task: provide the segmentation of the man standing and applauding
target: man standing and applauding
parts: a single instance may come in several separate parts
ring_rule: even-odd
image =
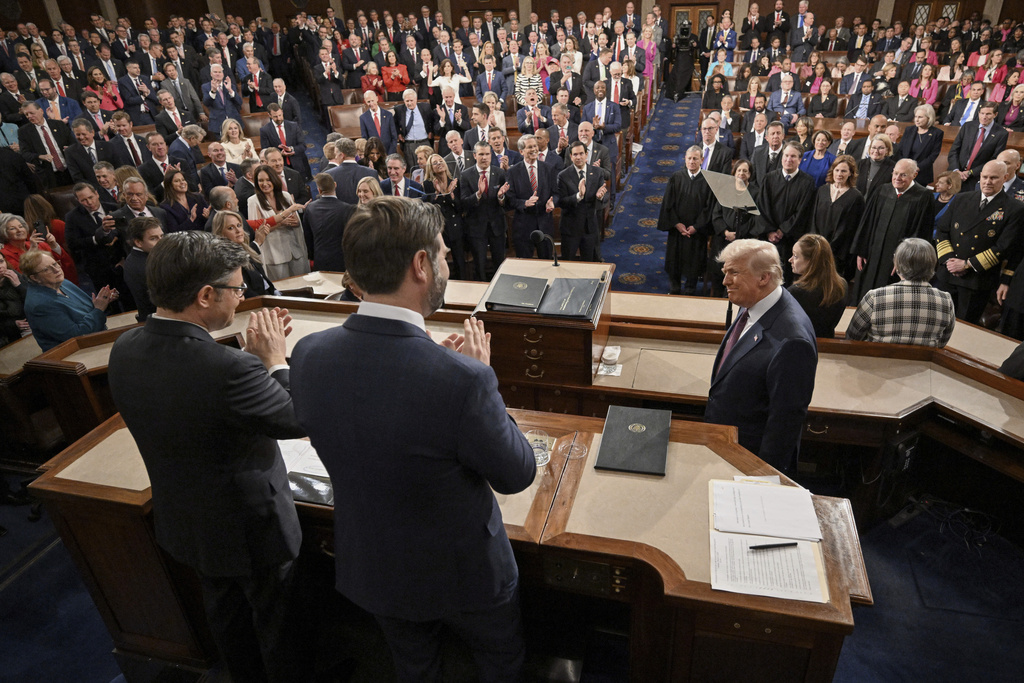
[[[358,208],[346,228],[343,241],[348,273],[364,292],[363,302],[341,327],[310,335],[297,344],[291,358],[294,373],[296,414],[330,474],[335,494],[336,590],[376,617],[390,646],[399,681],[441,681],[441,626],[447,626],[472,649],[481,682],[521,681],[525,649],[519,609],[518,571],[493,491],[506,495],[524,490],[534,479],[536,468],[532,451],[503,404],[494,372],[489,366],[490,336],[474,317],[464,321],[464,334],[434,342],[423,321],[442,305],[448,278],[441,211],[431,204],[381,196]],[[401,405],[400,423],[395,423],[394,408]]]
[[[176,560],[193,568],[199,576],[212,635],[233,681],[304,681],[295,644],[298,640],[293,592],[301,531],[277,440],[303,437],[292,407],[285,342],[290,318],[284,309],[261,309],[249,315],[245,351],[216,343],[210,333],[230,326],[244,291],[242,270],[251,257],[241,246],[200,231],[185,231],[163,237],[147,258],[147,284],[156,312],[141,326],[121,336],[112,349],[109,365],[110,392],[145,462],[152,488],[153,518],[157,542]]]

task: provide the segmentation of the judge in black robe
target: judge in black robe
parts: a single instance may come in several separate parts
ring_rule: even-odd
[[[856,271],[855,257],[851,252],[854,237],[865,208],[865,199],[857,187],[851,187],[833,202],[831,195],[832,183],[827,183],[817,189],[809,232],[821,235],[827,239],[833,252],[837,271],[847,280],[852,279]]]
[[[707,238],[712,234],[711,216],[712,192],[701,173],[702,151],[699,146],[692,146],[687,150],[685,158],[686,168],[675,173],[670,179],[662,204],[657,228],[668,233],[665,268],[670,280],[670,294],[681,293],[681,280],[686,280],[686,295],[696,294],[696,283],[701,273],[706,255]]]
[[[786,180],[786,153],[789,149],[788,145],[783,148],[783,167],[768,174],[761,184],[756,202],[761,215],[757,219],[757,238],[775,243],[784,267],[785,280],[787,285],[793,281],[791,268],[789,261],[794,243],[808,230],[816,189],[814,180],[810,175],[796,168],[788,171],[791,176],[790,180]],[[772,240],[771,235],[782,231],[778,240]],[[800,156],[796,156],[796,163],[799,164]]]
[[[916,237],[931,241],[934,224],[935,207],[931,192],[919,184],[912,183],[897,200],[897,190],[893,183],[880,187],[868,197],[864,212],[853,241],[852,254],[867,261],[858,272],[849,302],[855,306],[868,291],[896,282],[898,278],[893,273],[893,260],[896,248],[900,242],[909,237]],[[900,182],[901,178],[895,177],[894,182]]]

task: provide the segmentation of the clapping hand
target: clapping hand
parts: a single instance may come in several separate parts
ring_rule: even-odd
[[[549,197],[549,198],[545,206],[546,212],[549,213],[553,212],[554,208],[554,201],[553,197]]]
[[[596,193],[596,198],[600,200],[606,195],[608,191],[608,187],[605,185],[603,183]]]
[[[501,186],[498,191],[498,196],[499,200],[503,199],[509,188],[509,184],[507,182]]]
[[[525,201],[525,207],[534,207],[539,200],[539,198],[536,192],[534,192],[529,199]]]
[[[452,334],[442,341],[442,345],[451,350],[476,359],[489,366],[491,334],[485,332],[483,322],[472,316],[464,321],[464,335]]]
[[[276,365],[286,365],[286,344],[285,339],[291,331],[290,324],[292,320],[286,309],[276,307],[272,309],[262,308],[250,314],[246,332],[246,350],[259,358],[268,369]]]

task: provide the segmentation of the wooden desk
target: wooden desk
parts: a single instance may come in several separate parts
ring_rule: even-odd
[[[641,682],[698,679],[707,659],[724,648],[749,680],[831,681],[844,637],[853,630],[851,602],[872,603],[852,514],[846,500],[817,498],[831,602],[821,605],[710,590],[707,480],[737,474],[772,474],[777,472],[737,445],[734,428],[674,422],[667,478],[596,472],[593,467],[602,420],[512,411],[521,429],[542,428],[558,438],[550,460],[527,491],[497,498],[520,565],[524,592],[544,587],[629,605],[631,680]],[[129,682],[150,680],[162,665],[198,672],[211,661],[212,650],[194,574],[167,557],[154,543],[148,475],[132,439],[117,414],[57,457],[31,488],[44,502],[83,576],[114,641],[116,657]],[[298,502],[304,530],[304,553],[332,547],[332,509]],[[586,444],[590,451],[586,459],[566,460],[560,445]],[[747,656],[765,649],[773,653],[770,673],[760,658]]]

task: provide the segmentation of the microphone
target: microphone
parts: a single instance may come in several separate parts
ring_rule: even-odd
[[[530,234],[530,239],[533,245],[539,248],[541,244],[545,241],[551,244],[551,245],[555,268],[559,266],[557,255],[555,251],[552,238],[541,230],[535,230]]]

